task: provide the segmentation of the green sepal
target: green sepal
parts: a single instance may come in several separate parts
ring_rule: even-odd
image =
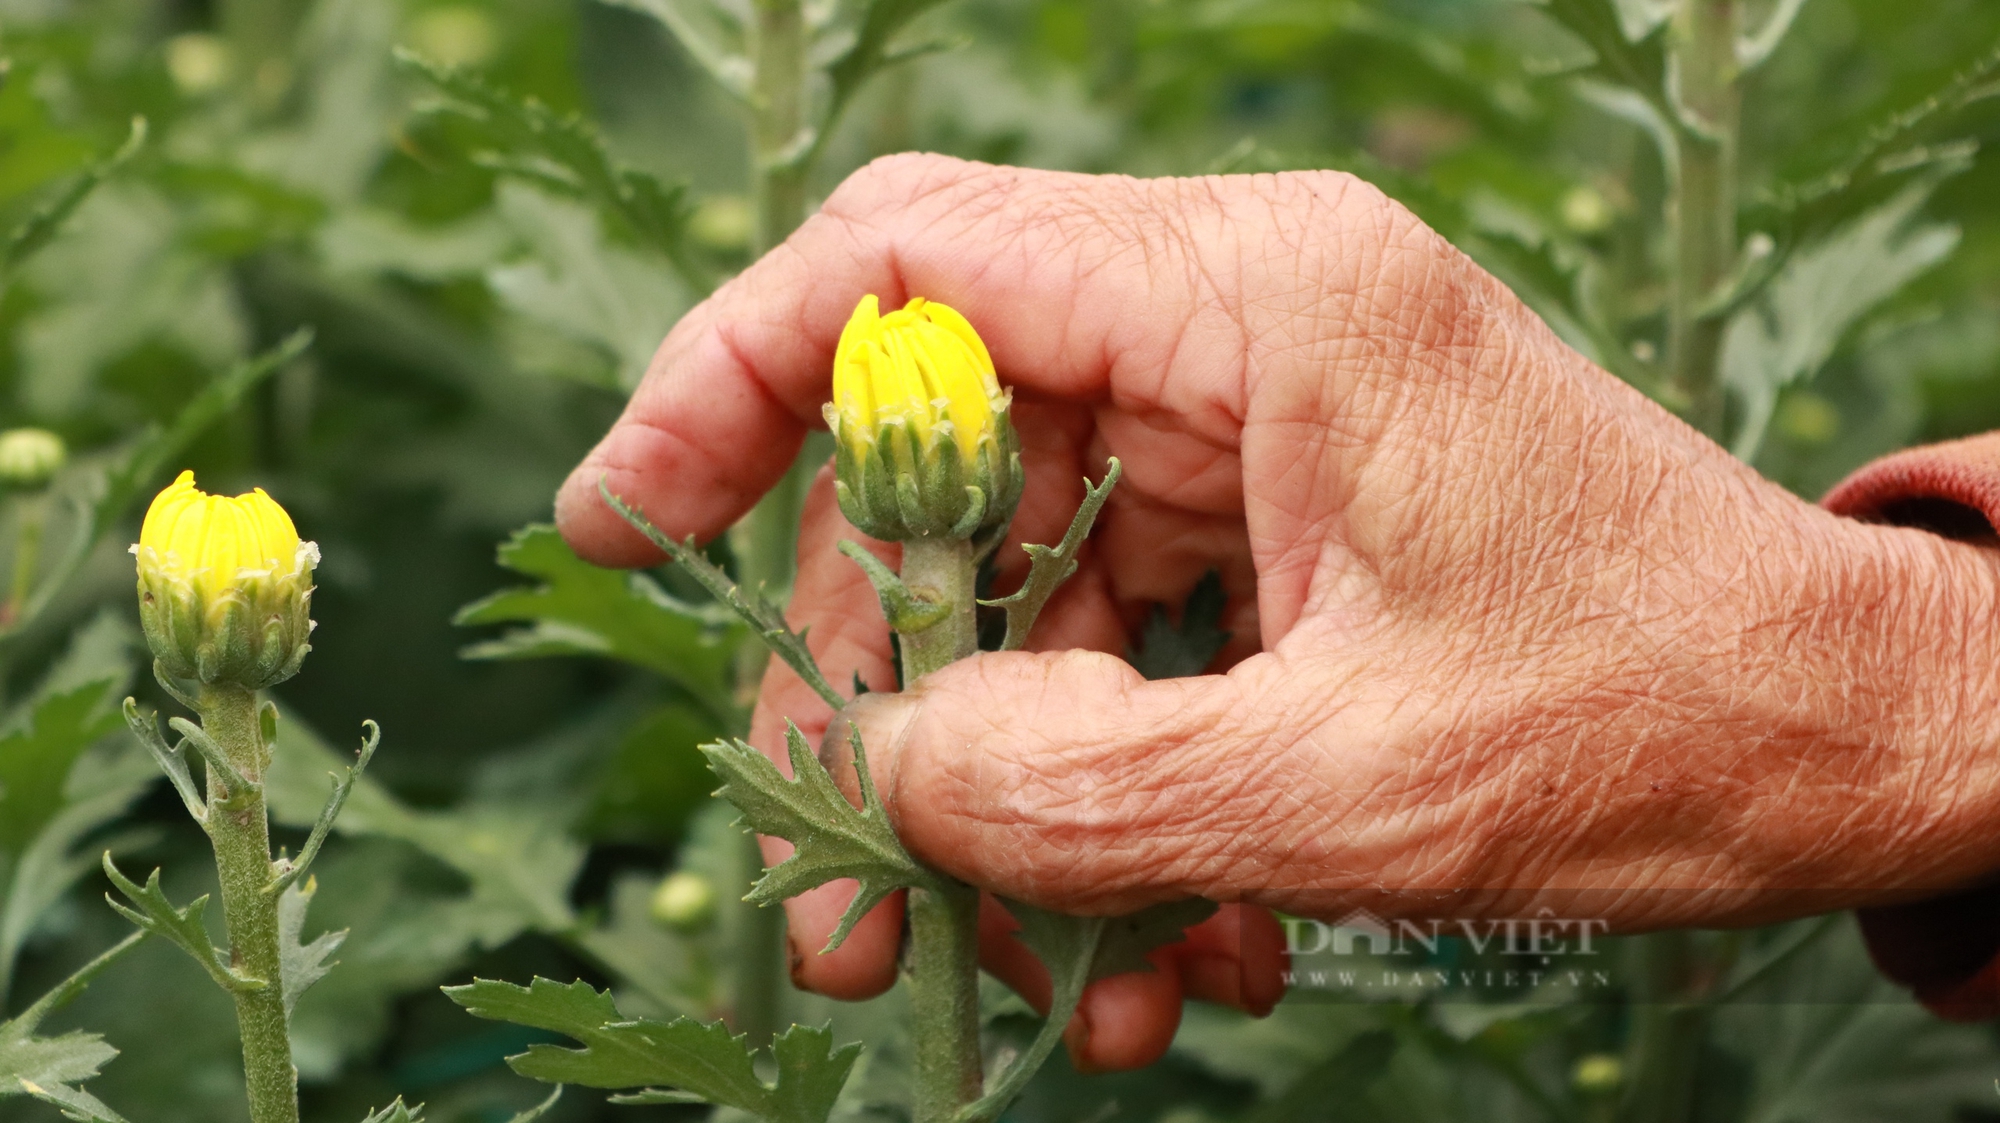
[[[870,777],[858,733],[849,732],[863,805],[858,809],[850,803],[796,727],[788,722],[786,737],[794,778],[787,780],[763,754],[739,739],[700,746],[722,783],[719,793],[741,810],[744,822],[758,833],[784,838],[796,846],[793,854],[758,880],[745,900],[771,906],[835,879],[855,878],[860,888],[822,953],[837,949],[861,917],[898,888],[936,886],[936,878],[908,856],[887,819]]]
[[[988,535],[1010,522],[1024,485],[1018,438],[1010,418],[1010,405],[996,410],[991,430],[980,434],[970,456],[965,455],[959,435],[948,421],[923,430],[908,417],[883,422],[870,431],[858,431],[829,406],[825,413],[835,437],[836,498],[847,521],[871,536],[886,541],[906,541],[919,538],[966,538]]]
[[[851,541],[843,540],[838,547],[840,552],[857,563],[877,591],[884,617],[896,632],[907,635],[925,631],[946,619],[952,613],[949,605],[926,600],[913,593],[896,573],[863,547]]]
[[[312,576],[318,553],[312,544],[301,544],[293,573],[241,577],[215,596],[194,580],[167,570],[150,547],[137,546],[140,624],[163,677],[196,684],[228,683],[260,691],[295,676],[310,648]]]

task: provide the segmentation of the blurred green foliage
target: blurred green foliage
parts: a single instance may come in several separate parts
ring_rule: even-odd
[[[634,1017],[714,1016],[741,909],[690,935],[649,919],[651,887],[675,867],[740,887],[754,875],[692,747],[741,721],[725,670],[741,632],[671,575],[610,575],[581,566],[545,528],[552,489],[613,418],[663,333],[711,283],[745,264],[753,235],[746,134],[734,97],[646,11],[687,8],[674,0],[0,0],[0,227],[29,231],[0,273],[0,425],[52,428],[76,453],[52,490],[52,552],[32,614],[0,625],[0,1012],[12,1014],[124,934],[93,866],[105,846],[164,869],[175,901],[203,893],[203,845],[108,709],[141,665],[130,620],[132,503],[185,462],[211,491],[268,487],[323,549],[314,657],[279,696],[289,718],[271,790],[286,843],[301,842],[338,756],[312,733],[380,720],[385,744],[320,865],[312,926],[351,929],[337,969],[299,1002],[296,1031],[309,1120],[351,1121],[403,1094],[438,1120],[505,1120],[543,1096],[501,1062],[552,1034],[468,1017],[437,989],[472,978],[588,980]],[[914,148],[1041,166],[1150,175],[1336,166],[1373,179],[1508,282],[1580,351],[1662,396],[1664,159],[1631,99],[1588,70],[1592,52],[1543,8],[1497,0],[952,0],[888,43],[945,47],[830,92],[852,101],[837,128],[816,139],[811,198],[873,155]],[[1984,60],[2000,40],[2000,7],[1977,0],[1815,0],[1746,84],[1741,176],[1745,245],[1768,239],[1769,286],[1734,319],[1731,424],[1761,470],[1810,498],[1867,458],[1909,443],[2000,427],[2000,168],[1977,144],[2000,130],[2000,101],[1986,78],[1882,148],[1871,137]],[[1047,1123],[1225,1119],[1608,1119],[1602,1092],[1570,1075],[1581,1059],[1619,1050],[1627,1025],[1618,1006],[1292,1004],[1265,1023],[1193,1009],[1170,1059],[1144,1073],[1086,1078],[1055,1061],[1009,1118]],[[1872,976],[1845,921],[1754,934],[1749,947],[1793,951],[1718,1014],[1695,1068],[1704,1120],[1992,1119],[2000,1050],[1989,1031],[1937,1023]],[[43,1032],[88,1028],[121,1051],[89,1090],[141,1123],[241,1119],[241,1080],[227,1003],[157,941],[120,960]],[[787,993],[784,1015],[867,1044],[837,1118],[898,1118],[899,995],[850,1008]],[[547,1119],[697,1119],[707,1108],[610,1105],[576,1088]],[[1025,1010],[994,996],[994,1033],[1025,1039]],[[1624,0],[1594,7],[1641,26],[1658,5]],[[53,1109],[5,1098],[0,1119],[53,1120]],[[141,116],[145,142],[95,183]],[[304,326],[313,345],[250,365]],[[394,48],[461,74],[441,84]],[[24,507],[9,499],[0,532],[11,543]]]

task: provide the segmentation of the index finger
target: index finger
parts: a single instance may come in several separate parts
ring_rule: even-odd
[[[958,308],[988,343],[1003,382],[1026,394],[1077,400],[1112,398],[1119,407],[1196,416],[1234,440],[1246,343],[1234,309],[1241,294],[1216,292],[1213,272],[1192,258],[1223,217],[1214,192],[1193,190],[1201,181],[1149,181],[996,167],[910,154],[879,160],[852,176],[799,231],[687,315],[670,333],[620,420],[568,479],[557,498],[557,522],[580,556],[607,566],[653,564],[658,552],[604,506],[596,492],[600,478],[671,536],[709,538],[732,523],[781,477],[828,395],[832,357],[840,331],[861,296],[872,292],[892,307],[917,294]]]

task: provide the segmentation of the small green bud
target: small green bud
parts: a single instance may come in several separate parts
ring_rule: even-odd
[[[1023,481],[1018,438],[1010,418],[1011,396],[999,386],[990,354],[966,318],[946,306],[915,297],[902,309],[880,315],[877,296],[863,297],[838,342],[833,373],[833,400],[824,411],[835,440],[836,497],[847,520],[868,535],[888,541],[941,538],[966,539],[1002,530],[1010,521],[1021,496]]]
[[[1621,1059],[1613,1054],[1589,1054],[1578,1060],[1572,1072],[1571,1081],[1573,1087],[1578,1093],[1588,1096],[1608,1095],[1618,1090],[1624,1079],[1623,1065]]]
[[[663,879],[654,891],[650,904],[651,915],[659,923],[674,930],[690,934],[704,930],[714,921],[719,896],[712,882],[698,873],[678,871]]]
[[[66,462],[67,450],[63,440],[54,433],[40,428],[20,428],[0,432],[0,485],[21,489],[36,489],[46,486]]]

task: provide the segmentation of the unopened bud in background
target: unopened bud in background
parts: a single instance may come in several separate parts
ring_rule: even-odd
[[[18,428],[0,432],[0,486],[24,490],[45,487],[66,462],[67,450],[62,438],[52,432],[37,428]]]
[[[698,932],[711,925],[716,914],[718,895],[713,883],[701,874],[680,870],[668,876],[659,883],[650,902],[650,913],[659,924],[686,933]]]

